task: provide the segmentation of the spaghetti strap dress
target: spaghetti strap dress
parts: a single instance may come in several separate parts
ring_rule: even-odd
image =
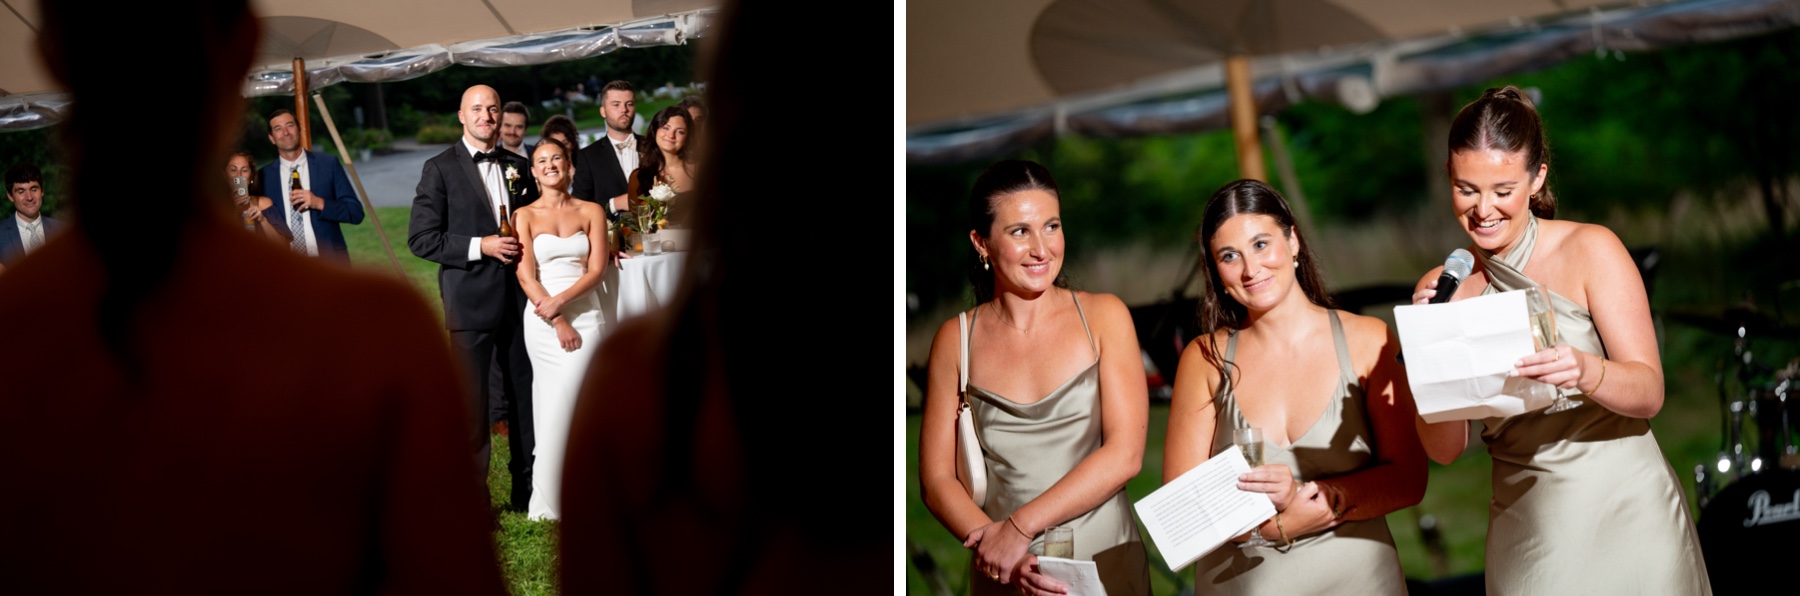
[[[988,472],[988,491],[984,511],[993,520],[1007,519],[1019,507],[1039,496],[1103,444],[1103,428],[1101,416],[1099,359],[1038,401],[1021,404],[972,384],[966,388]],[[1074,527],[1074,559],[1094,561],[1106,592],[1112,596],[1146,595],[1150,593],[1147,556],[1123,487],[1096,508],[1058,525]],[[1017,586],[998,583],[970,566],[970,594],[1019,595]],[[1031,540],[1033,552],[1040,552],[1043,536],[1041,532]],[[1076,307],[1085,329],[1088,325],[1077,298]],[[973,340],[974,318],[965,341]],[[1088,344],[1095,345],[1088,329]]]
[[[1697,535],[1678,477],[1665,458],[1646,419],[1625,417],[1567,390],[1564,395],[1583,403],[1572,409],[1554,413],[1537,410],[1509,417],[1484,419],[1482,437],[1492,457],[1493,494],[1486,548],[1486,581],[1488,594],[1711,594]],[[1523,274],[1538,235],[1538,222],[1533,216],[1517,246],[1504,259],[1479,249],[1491,284],[1483,294],[1529,288],[1538,285]],[[1550,291],[1560,343],[1603,357],[1607,353],[1588,310]]]
[[[1228,595],[1249,594],[1406,594],[1405,581],[1385,516],[1377,518],[1344,522],[1334,528],[1294,540],[1293,546],[1240,548],[1236,543],[1226,543],[1195,562],[1195,593]],[[1287,464],[1299,482],[1314,481],[1355,472],[1374,464],[1374,435],[1365,404],[1365,389],[1353,369],[1345,334],[1336,310],[1328,311],[1340,377],[1327,408],[1311,428],[1285,448],[1265,441],[1264,464]],[[1233,429],[1246,427],[1228,375],[1214,395],[1216,418],[1212,448],[1214,453],[1233,447]],[[1238,337],[1234,331],[1229,338],[1225,354],[1226,366],[1233,366]]]

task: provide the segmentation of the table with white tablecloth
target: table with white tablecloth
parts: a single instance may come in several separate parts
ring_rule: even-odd
[[[690,252],[680,251],[651,256],[632,253],[632,258],[619,259],[616,266],[609,262],[599,286],[602,319],[605,325],[602,334],[609,334],[616,322],[665,307],[673,298]]]

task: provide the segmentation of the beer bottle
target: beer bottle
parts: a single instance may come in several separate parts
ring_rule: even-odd
[[[498,207],[499,223],[499,235],[503,237],[513,238],[517,237],[514,229],[510,221],[510,217],[504,205]]]
[[[298,171],[298,167],[290,168],[290,205],[293,192],[303,190],[302,183]],[[295,206],[296,211],[304,211],[306,206]]]

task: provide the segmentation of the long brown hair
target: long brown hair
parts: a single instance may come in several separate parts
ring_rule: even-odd
[[[1465,151],[1498,150],[1508,154],[1519,153],[1523,155],[1528,175],[1535,179],[1541,166],[1549,162],[1549,151],[1541,119],[1533,103],[1521,89],[1510,86],[1487,89],[1481,97],[1462,108],[1452,122],[1448,138],[1449,155]],[[1530,198],[1530,211],[1539,218],[1554,219],[1556,202],[1549,183],[1545,181],[1540,191]]]
[[[1229,183],[1214,193],[1205,209],[1199,233],[1202,266],[1206,272],[1206,283],[1197,314],[1202,334],[1206,341],[1202,348],[1204,357],[1224,374],[1229,374],[1215,335],[1219,329],[1240,330],[1247,324],[1248,309],[1222,290],[1223,282],[1210,242],[1223,223],[1237,215],[1251,214],[1271,216],[1292,240],[1299,242],[1298,263],[1295,272],[1296,281],[1310,302],[1331,309],[1333,304],[1326,287],[1310,242],[1306,242],[1287,201],[1271,187],[1261,181],[1244,179]]]

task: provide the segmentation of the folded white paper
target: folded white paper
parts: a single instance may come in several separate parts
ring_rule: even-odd
[[[1449,303],[1396,306],[1394,312],[1411,392],[1421,417],[1428,422],[1511,416],[1546,407],[1554,397],[1554,389],[1536,381],[1507,376],[1518,360],[1535,352],[1523,291],[1509,291]]]
[[[1040,556],[1038,560],[1039,572],[1065,584],[1068,596],[1105,596],[1106,592],[1102,585],[1095,562],[1061,558]]]
[[[1238,476],[1249,471],[1250,467],[1238,446],[1232,446],[1136,502],[1133,509],[1172,570],[1178,571],[1236,536],[1244,534],[1274,515],[1275,509],[1266,494],[1239,490],[1236,485]]]

